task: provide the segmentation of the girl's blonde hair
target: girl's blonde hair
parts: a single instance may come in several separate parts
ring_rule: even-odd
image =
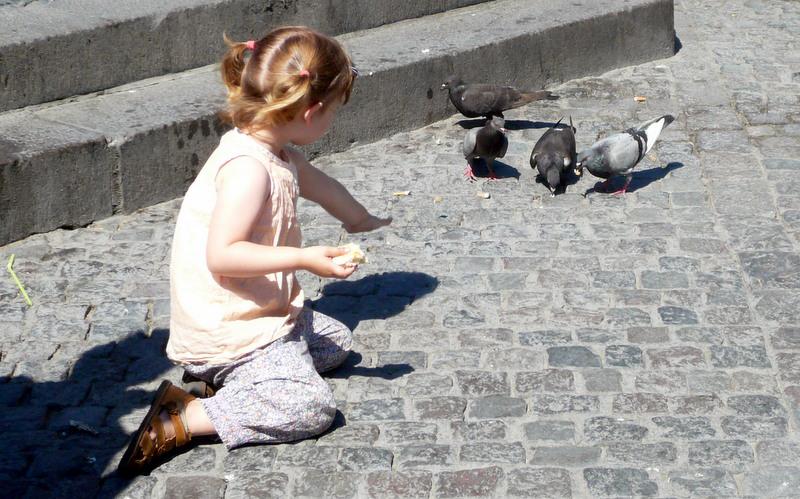
[[[222,60],[221,69],[223,80],[228,90],[228,109],[221,114],[224,119],[239,128],[255,130],[291,121],[298,113],[318,102],[327,104],[339,98],[346,103],[349,99],[356,73],[349,57],[336,40],[304,26],[294,26],[275,29],[259,40],[252,42],[233,42],[224,37],[229,49]]]

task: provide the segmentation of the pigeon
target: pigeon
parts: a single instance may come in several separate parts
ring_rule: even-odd
[[[503,86],[488,84],[465,84],[461,78],[452,75],[441,87],[442,90],[448,89],[450,100],[459,112],[468,118],[485,117],[489,119],[493,116],[503,116],[503,111],[519,107],[538,100],[555,100],[559,97],[546,90],[524,92],[510,86]]]
[[[561,120],[543,134],[533,148],[530,159],[531,168],[537,169],[542,178],[546,181],[552,195],[555,196],[556,189],[562,184],[562,174],[575,165],[576,157],[575,128],[570,117],[570,127],[560,126]]]
[[[619,175],[625,175],[626,181],[622,188],[612,194],[624,194],[632,178],[632,170],[651,149],[664,128],[674,121],[674,116],[667,114],[654,119],[643,124],[636,128],[630,128],[623,132],[610,136],[595,143],[588,149],[581,151],[577,157],[575,173],[581,175],[585,167],[591,174],[597,177],[607,179],[601,186],[606,187],[611,179]]]
[[[492,166],[495,158],[501,158],[505,156],[508,145],[508,140],[505,134],[506,130],[504,128],[505,120],[500,117],[494,117],[486,123],[486,125],[480,128],[473,128],[468,131],[464,139],[463,146],[463,150],[464,156],[468,163],[464,173],[470,180],[475,180],[471,160],[478,158],[483,158],[486,162],[487,167],[490,179],[496,179]]]

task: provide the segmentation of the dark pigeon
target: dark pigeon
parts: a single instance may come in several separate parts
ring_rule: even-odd
[[[623,175],[626,179],[624,186],[612,194],[624,194],[631,181],[633,169],[652,148],[663,129],[675,120],[672,115],[664,115],[645,123],[637,128],[632,128],[598,141],[588,149],[582,151],[578,154],[575,173],[581,175],[584,168],[588,169],[591,174],[597,177],[606,179],[602,186],[607,186],[610,180],[616,176]]]
[[[448,89],[450,100],[459,112],[468,118],[502,116],[504,111],[522,106],[537,100],[555,100],[559,97],[546,90],[536,91],[521,91],[513,87],[488,84],[466,84],[460,77],[452,76],[441,86],[442,90]]]
[[[505,120],[499,117],[494,117],[486,123],[484,127],[470,129],[466,135],[463,144],[463,152],[468,164],[464,174],[471,180],[475,179],[474,173],[472,169],[472,160],[480,158],[485,160],[489,174],[489,179],[496,179],[492,166],[495,158],[501,158],[505,156],[508,145],[508,140],[505,134],[504,124]]]
[[[564,173],[576,164],[576,155],[575,128],[570,117],[570,127],[561,126],[561,119],[543,134],[533,148],[530,159],[530,164],[533,169],[537,169],[539,173],[548,186],[553,196],[562,183]]]

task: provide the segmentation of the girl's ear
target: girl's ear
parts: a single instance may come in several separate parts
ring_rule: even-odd
[[[308,125],[310,124],[313,117],[316,113],[320,112],[323,106],[323,102],[318,102],[305,110],[303,114],[303,118],[304,122]]]

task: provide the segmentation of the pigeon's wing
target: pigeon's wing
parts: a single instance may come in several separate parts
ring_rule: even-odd
[[[491,113],[494,109],[497,98],[497,87],[490,85],[468,85],[461,95],[461,106],[470,112],[480,116],[484,116]]]
[[[508,139],[501,131],[502,143],[501,141],[501,146],[499,152],[496,157],[503,158],[505,155],[507,151],[508,147]]]
[[[636,130],[644,135],[646,142],[646,147],[643,154],[645,154],[650,151],[664,128],[674,121],[674,117],[670,115],[663,115],[639,126]]]
[[[513,108],[523,104],[523,95],[518,89],[508,86],[501,87],[497,87],[495,94],[496,96],[494,104],[494,109],[499,112]]]
[[[602,150],[607,160],[608,167],[612,173],[616,174],[625,173],[634,167],[639,161],[643,155],[642,150],[642,145],[637,139],[635,135],[628,133],[621,133],[610,136],[597,144]]]
[[[534,153],[544,152],[548,147],[555,133],[555,128],[550,128],[544,132],[544,133],[537,141],[533,149]]]
[[[539,153],[552,153],[561,158],[562,165],[558,165],[560,169],[566,169],[574,164],[576,152],[575,138],[572,129],[567,127],[559,126],[561,119],[557,124],[546,131],[539,139],[534,147],[534,152]]]
[[[465,158],[468,158],[474,155],[475,153],[478,132],[479,128],[473,128],[468,131],[464,138],[462,149]]]

